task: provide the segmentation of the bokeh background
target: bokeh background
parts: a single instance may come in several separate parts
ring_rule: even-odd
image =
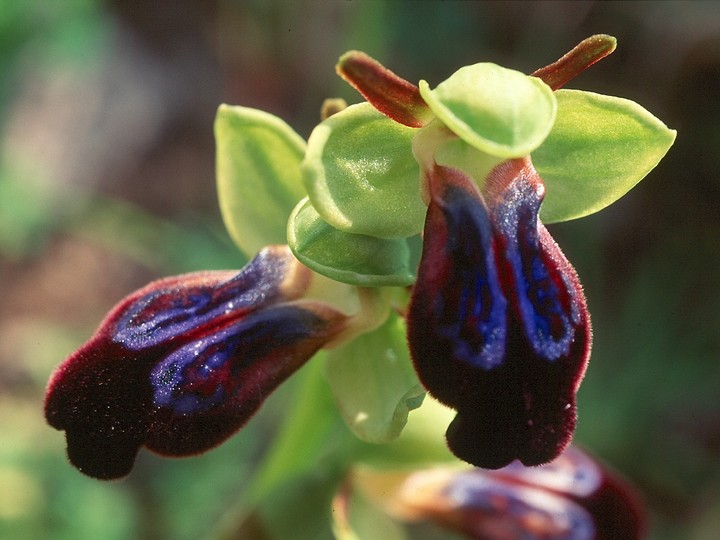
[[[43,424],[43,390],[52,368],[91,334],[105,312],[124,295],[157,277],[199,269],[240,267],[243,261],[224,231],[216,204],[212,126],[216,107],[223,102],[261,108],[281,116],[306,137],[316,122],[323,98],[340,95],[352,103],[361,100],[334,75],[334,62],[347,49],[362,49],[410,80],[426,79],[434,86],[462,65],[487,60],[527,72],[551,62],[591,33],[610,33],[619,39],[618,51],[569,85],[638,101],[679,133],[677,142],[656,170],[620,202],[592,217],[550,228],[581,275],[594,318],[595,344],[591,366],[579,396],[581,417],[576,440],[638,484],[652,512],[652,539],[717,539],[720,528],[720,2],[439,2],[203,0],[0,0],[0,539],[192,539],[208,537],[242,496],[248,475],[283,413],[284,390],[277,394],[243,432],[215,451],[190,460],[165,460],[143,453],[132,476],[120,483],[100,483],[83,477],[64,461],[64,436]]]

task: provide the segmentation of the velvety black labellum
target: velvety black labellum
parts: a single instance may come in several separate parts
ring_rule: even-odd
[[[239,273],[206,272],[159,280],[130,295],[112,310],[93,337],[58,367],[50,382],[46,398],[46,418],[53,427],[66,431],[69,459],[81,472],[104,480],[128,475],[141,446],[165,455],[182,456],[203,452],[225,440],[246,423],[272,391],[344,328],[346,317],[324,304],[303,299],[312,273],[297,262],[285,245],[266,248]]]
[[[591,333],[582,292],[574,270],[537,218],[543,194],[543,185],[528,160],[512,160],[497,167],[491,174],[482,193],[463,172],[439,166],[428,172],[430,203],[425,224],[423,254],[408,313],[408,341],[419,378],[433,396],[459,412],[447,431],[449,448],[460,458],[483,468],[499,468],[517,459],[530,466],[552,461],[570,442],[576,421],[575,393],[586,368]]]

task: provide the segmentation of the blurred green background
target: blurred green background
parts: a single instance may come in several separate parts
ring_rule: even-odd
[[[0,539],[196,539],[208,535],[243,493],[248,475],[282,414],[287,388],[279,392],[245,430],[215,451],[190,460],[163,460],[143,452],[131,477],[120,483],[101,483],[85,478],[65,463],[63,434],[45,426],[42,415],[43,390],[52,368],[92,333],[106,311],[120,298],[154,278],[196,269],[239,268],[243,261],[223,230],[216,204],[212,126],[216,106],[222,102],[262,108],[282,117],[306,137],[316,122],[323,98],[342,95],[352,103],[361,100],[334,75],[335,59],[347,49],[362,49],[410,80],[426,79],[434,86],[462,65],[487,60],[527,72],[551,62],[591,33],[608,33],[618,37],[619,50],[569,85],[638,101],[679,133],[677,142],[655,172],[618,203],[589,219],[553,226],[551,230],[582,278],[594,319],[595,346],[589,371],[580,393],[580,422],[576,440],[637,483],[652,511],[652,539],[716,539],[720,523],[720,2],[458,2],[145,0],[0,0]]]

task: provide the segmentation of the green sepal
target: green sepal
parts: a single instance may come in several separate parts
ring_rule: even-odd
[[[300,166],[306,147],[305,141],[285,122],[268,113],[247,107],[220,105],[215,121],[217,185],[221,214],[230,236],[244,253],[251,256],[267,244],[286,244],[286,222],[293,208],[304,195]]]
[[[295,256],[304,264],[313,270],[334,280],[349,284],[368,287],[387,286],[406,286],[414,283],[420,252],[420,240],[417,236],[408,238],[386,239],[346,232],[336,229],[322,219],[307,198],[300,202],[290,216],[287,232],[288,243]]]
[[[577,90],[560,90],[555,93],[558,101],[558,115],[552,131],[545,141],[532,155],[534,165],[547,189],[540,216],[545,223],[559,222],[582,217],[601,210],[623,196],[653,169],[673,144],[676,133],[638,104],[626,99]]]
[[[503,158],[523,157],[538,147],[551,130],[556,115],[556,102],[552,90],[539,79],[489,63],[481,63],[461,68],[432,91],[425,80],[419,82],[420,93],[437,117],[454,133],[471,145],[488,154]]]
[[[364,441],[374,443],[387,443],[398,437],[407,422],[409,411],[420,407],[426,393],[421,386],[414,371],[406,341],[404,320],[392,311],[387,321],[378,328],[327,352],[326,357],[326,376],[341,414],[354,434]]]
[[[225,524],[233,529],[208,536],[214,538],[289,538],[301,540],[330,539],[330,505],[333,496],[342,482],[359,442],[347,429],[336,408],[324,376],[324,351],[321,351],[286,383],[292,391],[284,417],[276,435],[259,464],[254,468],[255,475],[249,485],[244,487],[243,501],[251,513],[244,513],[244,526],[238,527],[230,522]]]
[[[412,154],[411,141],[417,130],[398,124],[377,111],[368,102],[350,106],[325,120],[314,129],[308,141],[308,148],[302,167],[304,184],[311,202],[323,219],[337,229],[356,234],[361,234],[383,238],[400,238],[418,234],[422,229],[426,208],[419,195],[419,167]]]

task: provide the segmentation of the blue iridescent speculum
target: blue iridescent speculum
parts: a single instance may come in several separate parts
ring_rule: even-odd
[[[438,323],[438,333],[453,343],[453,355],[469,364],[487,371],[502,363],[507,339],[506,313],[507,303],[502,293],[500,279],[497,270],[492,233],[488,213],[478,212],[474,200],[462,187],[450,184],[445,187],[444,196],[434,198],[427,222],[434,223],[436,213],[440,221],[444,221],[444,230],[426,232],[423,264],[433,275],[427,277],[438,286],[439,293],[432,294],[427,303]],[[438,167],[433,173],[435,178],[462,175],[459,171]],[[443,257],[435,256],[438,249],[443,250]]]
[[[537,355],[548,361],[555,361],[567,355],[576,336],[575,327],[582,323],[584,304],[575,274],[567,261],[558,250],[539,220],[539,212],[545,188],[528,159],[525,163],[520,161],[506,162],[491,173],[487,188],[488,198],[494,207],[492,218],[502,251],[517,293],[515,303],[527,337]],[[510,179],[506,188],[498,187],[497,177]],[[545,246],[553,252],[544,253]]]

